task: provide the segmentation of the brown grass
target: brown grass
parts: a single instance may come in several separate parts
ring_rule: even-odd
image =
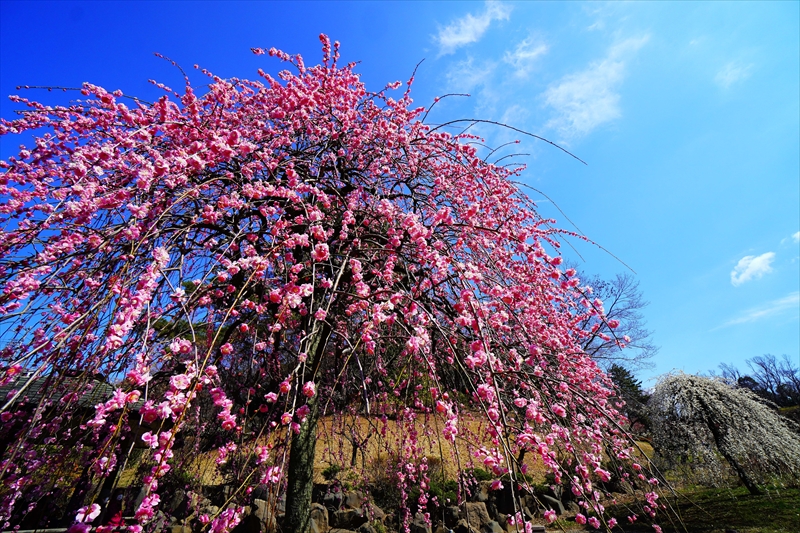
[[[441,437],[445,419],[436,415],[418,415],[413,423],[375,417],[344,415],[322,417],[319,422],[314,467],[315,482],[324,482],[323,471],[332,465],[341,468],[338,478],[370,482],[386,478],[388,469],[395,467],[398,461],[418,463],[425,457],[430,467],[439,471],[429,473],[445,479],[457,479],[459,472],[477,467],[484,468],[482,457],[476,458],[476,453],[483,447],[491,449],[496,446],[486,431],[486,421],[468,413],[461,420],[455,446]],[[218,452],[210,451],[190,458],[186,470],[203,485],[220,485],[226,481],[216,464]],[[542,482],[547,472],[538,454],[526,453],[524,461],[534,482]],[[278,463],[285,448],[278,444],[286,440],[286,430],[282,428],[259,440],[259,444],[276,446],[271,457]],[[120,476],[118,486],[125,487],[135,483],[139,461],[132,461]],[[350,435],[354,435],[357,441],[365,445],[357,453],[355,466],[351,466],[352,450]],[[648,458],[653,456],[653,448],[648,442],[637,442],[641,450]],[[254,443],[247,443],[242,449],[254,448]]]
[[[334,464],[342,469],[339,477],[370,481],[385,477],[387,468],[395,465],[398,461],[418,463],[425,457],[446,479],[456,479],[460,471],[483,466],[482,459],[474,457],[481,447],[494,448],[496,444],[486,435],[486,422],[468,415],[462,419],[455,445],[441,437],[444,421],[443,417],[432,415],[419,415],[413,423],[362,416],[341,415],[321,417],[318,427],[314,471],[316,483],[324,481],[322,471]],[[217,450],[191,457],[185,470],[204,485],[216,485],[226,483],[216,464]],[[273,458],[277,463],[286,448],[278,445],[286,440],[286,431],[282,428],[259,440],[260,445],[274,445]],[[544,480],[545,469],[537,454],[527,453],[524,461],[530,474],[538,481]],[[119,477],[118,487],[127,487],[135,483],[140,460],[130,461]],[[349,435],[354,435],[357,441],[365,444],[358,453],[355,467],[351,467],[352,447]],[[247,443],[246,449],[254,448],[254,443]]]

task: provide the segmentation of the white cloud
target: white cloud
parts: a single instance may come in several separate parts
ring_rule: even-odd
[[[620,96],[613,90],[622,78],[623,63],[606,59],[583,72],[565,77],[555,86],[549,88],[544,94],[546,104],[554,108],[556,115],[547,125],[558,130],[567,137],[582,136],[604,123],[618,118],[621,114],[619,107]]]
[[[745,65],[739,62],[730,62],[717,72],[715,78],[715,82],[722,87],[726,89],[735,83],[749,78],[754,65],[750,64]]]
[[[800,304],[800,292],[795,291],[782,298],[777,299],[758,307],[752,308],[744,312],[740,316],[729,321],[713,329],[718,329],[730,326],[756,321],[783,313],[787,311],[797,311]]]
[[[496,20],[508,20],[511,11],[510,7],[502,3],[494,1],[487,1],[484,12],[478,15],[474,15],[470,13],[441,29],[435,38],[440,47],[439,56],[452,53],[458,48],[478,41],[487,30],[492,22]]]
[[[504,55],[504,61],[514,67],[516,75],[520,77],[527,76],[537,60],[547,52],[549,48],[546,44],[536,41],[531,38],[527,38],[518,44],[513,52],[508,50]]]
[[[768,252],[758,256],[746,256],[739,260],[737,264],[731,272],[731,282],[733,286],[738,286],[752,279],[757,279],[772,271],[771,264],[775,257],[775,252]]]
[[[446,74],[448,86],[452,91],[470,93],[477,87],[485,85],[487,81],[491,79],[495,69],[495,64],[492,62],[485,62],[477,64],[471,56],[466,59],[455,63],[451,65]]]
[[[510,125],[524,123],[527,119],[529,115],[528,110],[516,104],[513,104],[507,108],[503,114],[500,120],[501,123]],[[512,137],[516,139],[517,135],[512,133]]]
[[[787,243],[794,242],[795,244],[800,243],[800,231],[799,231],[787,237],[782,239],[781,238],[780,244],[782,245],[786,245]]]
[[[631,38],[613,45],[605,58],[590,65],[586,70],[565,76],[556,84],[547,89],[544,94],[545,103],[554,109],[555,117],[548,122],[547,126],[556,129],[566,138],[583,136],[603,124],[618,118],[622,115],[619,104],[620,98],[617,89],[624,77],[626,59],[648,41],[648,35],[637,38]]]

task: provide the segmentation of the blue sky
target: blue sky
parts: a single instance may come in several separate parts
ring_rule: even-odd
[[[634,269],[647,301],[646,319],[661,350],[652,369],[638,373],[644,380],[667,371],[705,372],[726,361],[744,369],[746,359],[765,353],[786,354],[800,365],[800,2],[617,3],[541,2],[374,2],[224,2],[14,2],[0,1],[0,94],[13,94],[17,85],[77,86],[86,81],[145,98],[157,95],[148,78],[179,86],[182,78],[175,68],[151,54],[158,51],[189,69],[196,63],[223,77],[255,77],[257,68],[274,71],[282,68],[274,59],[250,54],[250,47],[277,47],[303,56],[309,64],[321,57],[317,35],[322,32],[341,42],[343,59],[361,62],[358,69],[369,88],[377,90],[390,81],[405,80],[422,59],[414,87],[415,101],[426,106],[437,95],[462,91],[472,96],[443,99],[431,120],[474,118],[501,121],[559,142],[589,164],[582,164],[546,144],[526,138],[514,150],[526,153],[524,181],[547,194],[581,231]],[[566,251],[587,272],[609,277],[626,268],[612,256],[592,246],[575,243],[578,253]],[[499,128],[483,126],[474,129],[495,146],[520,136]],[[543,214],[570,226],[554,205],[533,192]],[[3,138],[2,156],[7,158],[20,140]],[[68,96],[40,91],[33,95],[50,103]],[[11,119],[14,107],[3,99],[0,116]]]

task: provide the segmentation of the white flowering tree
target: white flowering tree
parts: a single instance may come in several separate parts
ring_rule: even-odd
[[[655,447],[669,468],[689,462],[694,468],[706,466],[711,474],[723,471],[721,459],[727,461],[745,486],[753,494],[761,493],[760,485],[777,479],[796,484],[800,479],[800,436],[791,430],[789,423],[748,389],[732,387],[719,379],[683,374],[673,374],[665,377],[658,383],[649,402]]]

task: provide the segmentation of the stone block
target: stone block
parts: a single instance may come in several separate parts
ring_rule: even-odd
[[[467,502],[465,505],[465,517],[470,526],[476,529],[480,529],[489,522],[491,519],[488,513],[486,505],[484,502]]]

